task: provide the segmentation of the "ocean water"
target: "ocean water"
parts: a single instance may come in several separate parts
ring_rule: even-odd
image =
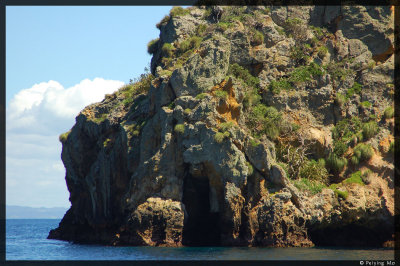
[[[6,222],[6,260],[386,260],[394,260],[394,251],[386,249],[359,249],[337,248],[259,248],[237,247],[187,247],[177,248],[155,247],[119,247],[95,245],[87,245],[75,244],[64,241],[46,239],[49,231],[58,226],[59,220],[55,219],[8,219]]]

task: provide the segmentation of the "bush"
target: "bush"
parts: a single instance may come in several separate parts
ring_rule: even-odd
[[[370,169],[368,169],[362,173],[361,178],[364,184],[369,184],[371,182],[371,178],[372,172]]]
[[[243,99],[243,106],[245,110],[249,109],[252,106],[254,106],[260,103],[262,97],[258,94],[257,89],[252,89],[249,91],[247,91]]]
[[[214,137],[214,140],[218,143],[222,143],[222,142],[224,139],[225,138],[224,133],[218,132],[217,132]]]
[[[343,141],[339,140],[334,142],[334,149],[333,151],[337,156],[342,157],[345,153],[347,151],[348,147]]]
[[[251,44],[254,46],[261,45],[264,41],[264,36],[260,31],[256,30],[252,30],[251,33]]]
[[[269,90],[275,94],[279,94],[281,91],[282,90],[288,90],[292,89],[292,85],[289,83],[287,79],[283,78],[278,81],[271,81],[271,82],[268,87]]]
[[[205,32],[206,32],[207,26],[206,24],[199,24],[196,29],[196,35],[201,37],[204,36]]]
[[[176,126],[175,124],[174,131],[180,134],[183,134],[185,131],[185,125],[183,124],[177,124]]]
[[[184,111],[185,114],[188,115],[193,111],[189,108],[186,108]]]
[[[356,135],[356,137],[359,133],[362,127],[362,123],[358,117],[354,117],[351,119],[343,119],[336,124],[335,127],[331,130],[333,139],[336,140],[341,140],[346,143]]]
[[[170,11],[170,15],[171,17],[182,16],[186,15],[190,13],[190,10],[182,8],[183,7],[178,6],[174,6]]]
[[[328,178],[328,173],[327,169],[326,169],[323,161],[318,161],[312,160],[310,161],[309,161],[301,168],[300,173],[300,178],[311,180],[318,181],[322,183],[326,183]]]
[[[255,88],[259,88],[259,79],[250,74],[250,72],[246,69],[242,67],[236,63],[229,65],[228,74],[228,75],[232,75],[237,78],[241,79],[249,86]]]
[[[227,122],[226,122],[219,124],[219,129],[222,131],[227,131],[233,127],[234,127],[235,124],[231,121]]]
[[[183,41],[179,44],[179,54],[183,54],[188,51],[194,49],[198,48],[199,47],[202,40],[204,40],[200,37],[196,36],[193,36],[188,39]]]
[[[64,133],[60,134],[59,139],[60,142],[62,143],[66,142],[66,141],[68,137],[71,132],[71,130],[68,131]]]
[[[207,93],[201,93],[197,95],[196,96],[195,98],[199,100],[203,100],[207,95]]]
[[[330,153],[326,161],[327,166],[332,172],[337,174],[343,171],[344,168],[347,164],[347,160],[348,159],[337,156],[335,153]]]
[[[384,117],[387,119],[393,118],[394,114],[394,108],[391,106],[387,107],[384,111]]]
[[[268,107],[262,104],[259,104],[252,108],[252,109],[247,120],[247,125],[256,135],[260,134],[264,134],[268,137],[274,140],[280,133],[281,115],[274,107]]]
[[[374,136],[378,133],[378,126],[376,121],[369,121],[371,122],[364,123],[362,127],[362,132],[364,140],[367,140]]]
[[[227,99],[228,95],[229,94],[225,91],[221,90],[216,90],[214,93],[216,97],[224,99]]]
[[[347,102],[348,98],[346,98],[346,96],[340,93],[336,93],[335,99],[334,100],[336,104],[336,105],[340,106],[344,106],[342,105]]]
[[[353,86],[347,90],[346,95],[349,98],[353,96],[355,94],[360,94],[360,93],[362,90],[362,85],[356,82],[354,82]]]
[[[161,26],[167,24],[170,19],[170,16],[166,15],[160,22],[156,24],[156,27],[159,29],[161,29]]]
[[[328,48],[325,46],[321,46],[318,50],[318,57],[322,59],[325,57],[328,52]]]
[[[148,43],[147,47],[147,51],[150,55],[154,54],[157,50],[158,45],[159,41],[159,38],[157,38],[152,40]]]
[[[353,157],[357,158],[358,159],[354,159],[354,163],[355,165],[359,163],[360,162],[366,161],[370,159],[373,156],[374,152],[373,148],[368,144],[360,143],[354,148],[353,152],[352,163],[353,163]],[[359,161],[356,164],[355,162]]]
[[[164,55],[164,56],[171,57],[173,54],[173,49],[174,49],[171,43],[164,43],[164,45],[162,47],[162,51]]]
[[[252,165],[247,160],[246,163],[248,170],[248,176],[250,176],[254,173],[254,169]]]

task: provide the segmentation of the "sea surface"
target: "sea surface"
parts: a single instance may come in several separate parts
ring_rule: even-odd
[[[87,245],[75,244],[64,241],[46,239],[49,231],[57,227],[60,220],[56,219],[7,219],[6,224],[6,260],[386,260],[394,260],[394,251],[389,249],[360,249],[336,248],[259,248],[237,247],[187,247],[177,248],[155,247],[119,247],[95,245]]]

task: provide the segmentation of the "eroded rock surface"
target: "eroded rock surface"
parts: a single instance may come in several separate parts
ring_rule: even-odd
[[[153,55],[150,73],[143,75],[136,83],[125,86],[99,103],[88,106],[80,112],[71,131],[59,137],[63,145],[62,159],[66,169],[66,179],[72,205],[57,228],[50,232],[48,237],[84,243],[101,243],[110,245],[191,246],[209,245],[262,246],[303,246],[324,245],[375,246],[390,245],[394,232],[393,114],[389,114],[393,101],[393,18],[390,7],[336,7],[292,6],[288,7],[193,7],[188,10],[175,8],[160,24],[160,38],[150,50]]]

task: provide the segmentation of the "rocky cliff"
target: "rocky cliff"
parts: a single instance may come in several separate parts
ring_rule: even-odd
[[[160,30],[160,38],[149,42],[148,51],[152,54],[151,71],[95,104],[86,107],[76,118],[76,123],[70,131],[61,135],[63,162],[66,168],[66,180],[72,205],[57,228],[50,232],[49,238],[85,243],[101,243],[113,245],[190,246],[206,245],[285,246],[339,245],[344,246],[391,246],[394,236],[394,120],[393,115],[394,73],[394,33],[393,10],[389,7],[336,6],[248,7],[213,7],[174,8],[157,26]]]

